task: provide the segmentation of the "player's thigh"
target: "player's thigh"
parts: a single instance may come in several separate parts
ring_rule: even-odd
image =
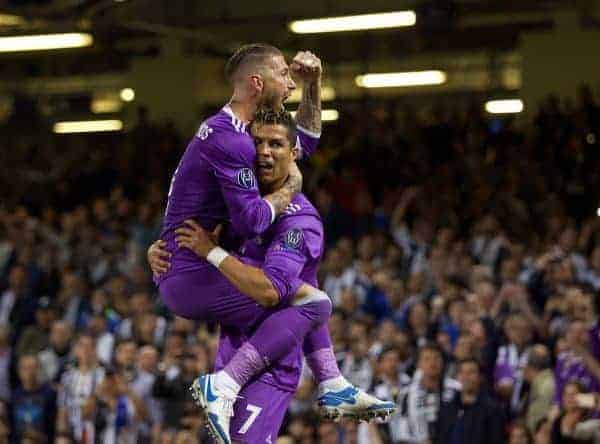
[[[259,381],[255,381],[244,388],[235,404],[233,417],[230,426],[230,435],[234,443],[241,444],[275,444],[286,411],[293,397],[293,393],[285,391]]]
[[[264,316],[266,310],[250,298],[242,294],[230,283],[224,277],[214,276],[214,271],[207,270],[181,272],[163,281],[159,288],[161,296],[168,308],[177,315],[188,319],[199,320],[205,320],[243,328],[254,325],[258,319]]]

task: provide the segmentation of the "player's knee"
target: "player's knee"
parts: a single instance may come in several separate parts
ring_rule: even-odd
[[[331,315],[332,309],[332,305],[331,300],[328,295],[324,292],[318,289],[313,288],[304,296],[294,301],[293,305],[301,306],[311,304],[317,304],[319,307],[319,311],[328,317]]]

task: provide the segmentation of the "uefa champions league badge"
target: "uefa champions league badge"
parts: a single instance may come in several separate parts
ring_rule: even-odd
[[[297,229],[291,229],[285,234],[283,243],[283,247],[287,249],[298,250],[302,244],[303,238],[303,234],[301,230]]]
[[[249,189],[254,188],[255,184],[255,179],[254,174],[252,170],[248,168],[244,168],[239,170],[237,174],[237,181],[240,186],[244,188]]]

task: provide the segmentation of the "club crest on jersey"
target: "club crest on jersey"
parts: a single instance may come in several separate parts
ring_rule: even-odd
[[[254,174],[252,170],[248,168],[244,168],[239,170],[237,174],[237,181],[240,186],[247,189],[252,189],[255,185],[255,179]]]
[[[285,235],[283,244],[284,248],[298,250],[302,242],[303,238],[303,234],[301,230],[297,229],[290,229]]]
[[[206,140],[208,137],[213,131],[213,129],[209,127],[206,123],[202,123],[200,127],[197,132],[197,137],[198,137],[202,140]]]

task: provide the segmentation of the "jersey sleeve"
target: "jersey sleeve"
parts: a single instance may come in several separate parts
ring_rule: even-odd
[[[300,158],[310,157],[316,150],[320,139],[320,133],[316,133],[304,128],[300,126],[297,126],[297,136],[296,145],[300,150]]]
[[[233,229],[245,238],[252,238],[264,232],[275,219],[275,211],[272,205],[260,196],[257,182],[254,172],[253,159],[247,158],[242,154],[244,150],[240,141],[236,141],[225,149],[212,147],[208,152],[206,158],[212,168],[221,188],[222,194],[228,209]]]
[[[263,271],[275,288],[279,296],[280,304],[286,304],[293,298],[298,288],[298,279],[307,262],[318,257],[322,240],[322,232],[309,226],[291,226],[287,223],[285,228],[279,231],[268,249],[263,266]]]

